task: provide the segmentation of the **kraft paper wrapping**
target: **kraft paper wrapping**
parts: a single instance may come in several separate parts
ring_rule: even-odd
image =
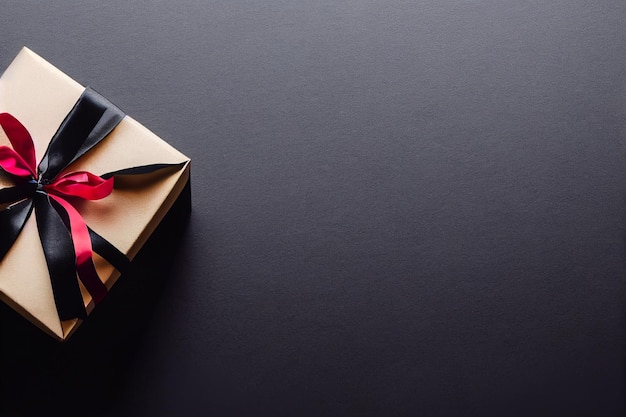
[[[182,168],[168,171],[155,176],[154,181],[142,181],[139,186],[116,186],[112,194],[102,200],[82,202],[76,206],[88,225],[132,259],[143,245],[179,195],[189,178],[189,158],[173,148],[132,118],[126,116],[108,137],[69,167],[68,171],[86,170],[98,175],[135,166],[158,163],[185,163]],[[0,112],[10,112],[28,129],[33,139],[38,163],[44,154],[50,140],[65,117],[70,111],[84,90],[82,86],[27,48],[23,48],[0,78]],[[59,319],[52,292],[51,284],[34,214],[29,219],[16,241],[0,264],[0,298],[37,326],[59,340],[64,340],[81,324],[79,319],[63,321]],[[96,254],[94,260],[98,273],[109,290],[120,274]],[[92,297],[83,289],[83,296],[88,312],[93,309]],[[12,185],[7,176],[0,173],[0,188]],[[4,132],[0,128],[0,145],[11,146]]]

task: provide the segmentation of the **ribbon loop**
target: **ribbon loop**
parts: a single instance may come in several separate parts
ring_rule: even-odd
[[[8,173],[21,178],[32,178],[35,176],[34,171],[20,155],[12,149],[6,146],[0,146],[0,167]]]
[[[13,148],[19,157],[24,167],[36,178],[35,172],[36,170],[36,159],[34,146],[31,135],[23,125],[15,117],[8,113],[0,113],[0,125],[5,132]]]
[[[106,180],[89,172],[82,171],[65,174],[50,184],[43,188],[50,193],[63,196],[69,196],[78,197],[89,200],[96,200],[104,198],[112,193],[114,182],[113,178],[107,179]]]

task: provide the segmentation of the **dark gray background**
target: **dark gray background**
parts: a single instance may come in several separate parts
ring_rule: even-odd
[[[626,4],[623,0],[587,1],[403,0],[70,2],[4,1],[0,13],[0,68],[5,68],[24,44],[85,85],[90,85],[193,159],[191,216],[164,232],[71,342],[59,345],[4,307],[1,312],[0,412],[7,415],[292,416],[624,416],[626,140]]]

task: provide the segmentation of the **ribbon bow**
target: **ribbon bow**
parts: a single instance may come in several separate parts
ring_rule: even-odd
[[[41,162],[37,165],[32,138],[27,129],[14,117],[7,113],[0,113],[0,124],[13,147],[0,146],[0,168],[15,180],[16,186],[0,189],[0,204],[9,204],[0,214],[0,262],[17,238],[34,209],[39,233],[51,281],[56,306],[61,320],[87,317],[77,277],[97,304],[107,295],[107,288],[99,277],[93,261],[94,250],[121,272],[131,263],[127,257],[114,246],[88,227],[80,213],[74,206],[75,199],[96,200],[105,198],[112,193],[115,175],[131,175],[148,173],[179,164],[155,164],[136,167],[109,173],[99,176],[86,171],[64,172],[65,168],[86,153],[105,138],[125,116],[122,111],[88,87],[84,92],[52,138]]]

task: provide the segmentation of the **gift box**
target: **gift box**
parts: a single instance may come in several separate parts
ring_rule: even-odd
[[[0,222],[0,298],[27,319],[58,340],[66,340],[107,293],[158,225],[189,181],[190,160],[93,90],[82,86],[30,50],[24,47],[0,78]]]

